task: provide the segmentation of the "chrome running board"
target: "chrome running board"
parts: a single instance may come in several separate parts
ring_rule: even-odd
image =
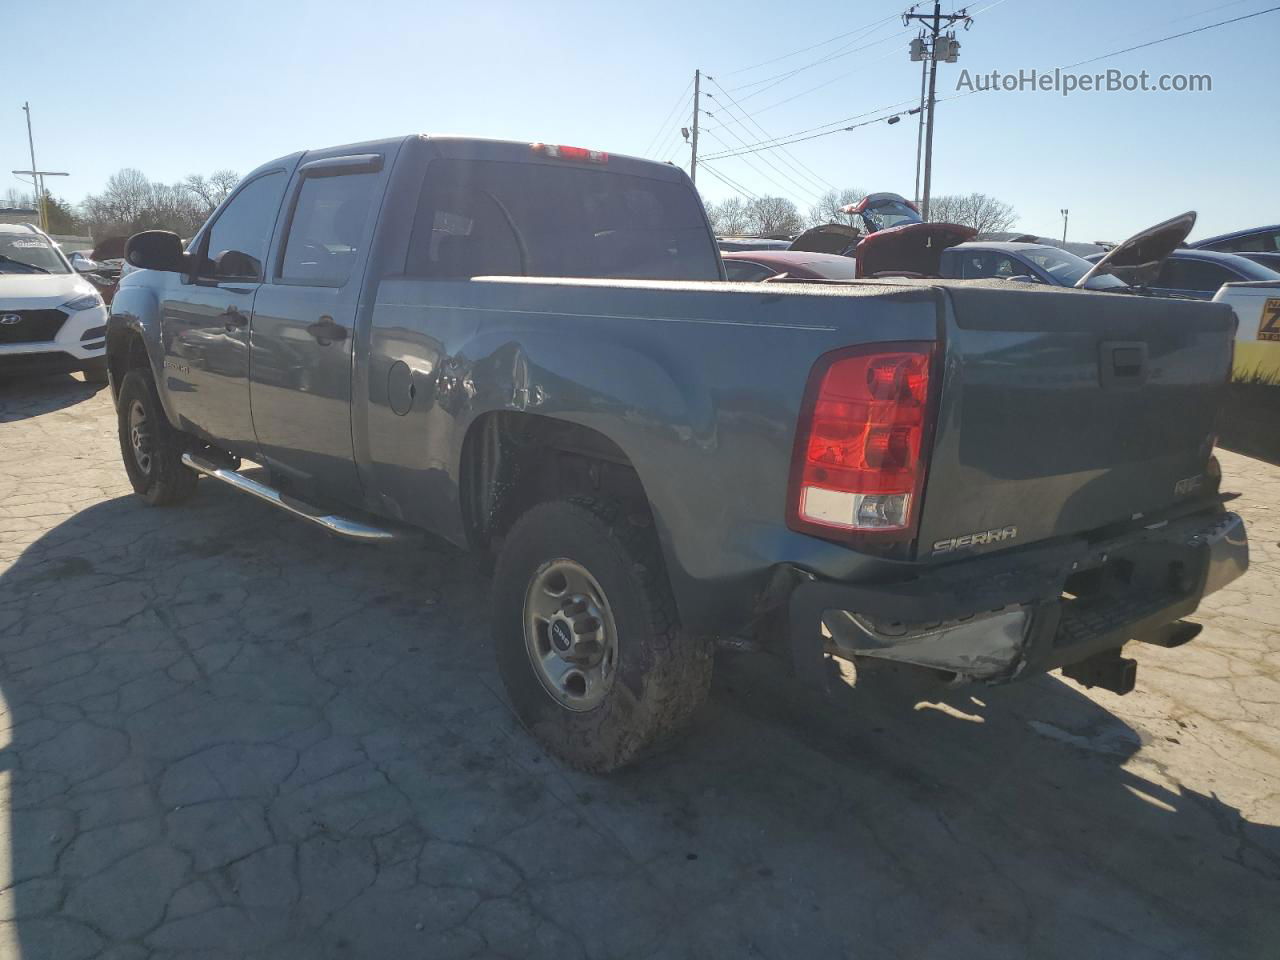
[[[278,490],[250,478],[234,470],[226,468],[190,453],[184,453],[181,457],[183,464],[199,473],[213,478],[315,524],[340,537],[366,543],[383,543],[396,539],[396,535],[389,531],[333,514],[327,514],[316,508],[292,498],[287,498]]]

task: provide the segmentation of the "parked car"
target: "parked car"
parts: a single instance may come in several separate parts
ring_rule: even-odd
[[[1254,253],[1280,253],[1280,224],[1268,226],[1252,228],[1219,235],[1193,242],[1189,246],[1195,249],[1241,254]]]
[[[105,347],[107,311],[95,287],[75,272],[56,244],[33,224],[0,224],[0,377],[12,375],[81,372],[87,381],[97,383],[107,382]]]
[[[947,248],[941,255],[940,276],[959,279],[991,278],[1018,279],[1073,288],[1089,271],[1093,264],[1088,260],[1060,248],[1041,244],[1015,242],[969,241]],[[1086,288],[1101,290],[1130,290],[1127,283],[1109,274],[1097,274],[1087,281]]]
[[[1276,272],[1280,272],[1280,252],[1247,252],[1239,252],[1237,255],[1255,262]]]
[[[1280,282],[1280,273],[1239,255],[1195,248],[1180,247],[1167,255],[1154,279],[1147,286],[1145,292],[1158,296],[1211,300],[1225,283],[1262,282]],[[1085,259],[1095,262],[1104,255],[1096,255]]]
[[[108,352],[124,467],[135,492],[155,506],[189,499],[203,474],[348,538],[377,543],[414,527],[497,555],[489,609],[499,669],[513,707],[531,734],[572,765],[597,772],[620,767],[677,734],[709,690],[713,638],[750,638],[788,650],[802,679],[826,683],[825,654],[886,659],[945,672],[960,681],[1004,682],[1059,667],[1084,684],[1128,692],[1136,664],[1119,653],[1129,638],[1176,647],[1199,630],[1181,619],[1248,566],[1243,521],[1224,509],[1212,450],[1216,412],[1230,363],[1234,317],[1224,305],[1090,294],[1037,285],[902,281],[760,288],[728,284],[698,193],[679,168],[575,147],[416,135],[290,154],[251,172],[184,249],[176,234],[151,231],[130,238],[126,258],[139,269],[122,281],[111,315]],[[266,466],[268,482],[237,470],[238,456]],[[262,368],[256,357],[272,350],[291,359]]]
[[[914,204],[897,194],[882,192],[869,195],[857,203],[844,207],[843,212],[854,220],[853,224],[826,224],[810,229],[792,243],[790,250],[850,255],[857,264],[857,277],[900,276],[931,277],[939,275],[941,253],[948,247],[972,239],[977,231],[965,226],[938,222],[924,223]]]
[[[779,279],[804,279],[853,280],[856,275],[856,262],[848,257],[830,254],[770,250],[758,252],[743,251],[726,253],[722,255],[727,277],[731,281],[759,281]]]
[[[90,251],[74,251],[67,256],[73,269],[91,283],[102,297],[105,304],[110,305],[121,274],[122,261],[98,260],[93,257]]]
[[[738,251],[785,250],[789,248],[791,243],[791,239],[781,238],[753,237],[716,237],[717,243],[719,249],[724,252]]]
[[[1246,382],[1267,383],[1280,390],[1280,274],[1275,281],[1231,282],[1223,284],[1213,295],[1214,302],[1225,303],[1232,307],[1239,320],[1234,362],[1234,379]]]

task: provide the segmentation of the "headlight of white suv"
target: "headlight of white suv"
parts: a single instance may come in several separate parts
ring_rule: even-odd
[[[72,311],[79,311],[86,310],[103,305],[103,301],[100,295],[92,292],[73,299],[63,304],[63,308]]]

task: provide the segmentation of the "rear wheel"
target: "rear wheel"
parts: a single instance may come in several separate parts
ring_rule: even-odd
[[[119,439],[125,468],[135,492],[152,505],[159,506],[175,504],[189,499],[196,491],[197,475],[181,463],[181,456],[186,446],[185,436],[170,425],[160,403],[154,382],[148,371],[137,369],[128,372],[121,385],[117,405]]]
[[[708,693],[712,669],[711,644],[685,635],[681,630],[652,526],[631,524],[616,504],[587,499],[541,503],[521,517],[506,538],[495,569],[493,612],[498,668],[520,721],[549,750],[575,768],[596,772],[613,771],[641,757],[681,730]]]

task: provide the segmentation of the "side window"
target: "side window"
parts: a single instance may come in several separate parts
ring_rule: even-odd
[[[989,253],[977,251],[965,251],[961,256],[961,279],[987,278],[994,275],[994,257]]]
[[[1185,261],[1184,288],[1209,293],[1216,292],[1222,284],[1240,279],[1229,270],[1219,265],[1201,261],[1189,260]]]
[[[1216,264],[1198,260],[1170,258],[1162,265],[1156,285],[1160,287],[1213,293],[1217,291],[1221,284],[1239,279],[1230,271]]]
[[[724,262],[728,281],[753,282],[762,281],[778,272],[768,267],[753,262],[727,258]]]
[[[1005,278],[1016,276],[1034,275],[1032,270],[1022,262],[1012,257],[1005,255],[996,255],[995,264],[992,276],[1000,278]]]
[[[221,280],[262,280],[262,267],[275,218],[281,201],[286,179],[282,172],[271,172],[253,180],[242,187],[208,230],[204,255],[196,274],[202,278]]]
[[[342,286],[349,278],[364,240],[378,178],[372,173],[331,176],[309,176],[304,179],[294,207],[279,271],[279,279],[291,282],[327,286]]]

